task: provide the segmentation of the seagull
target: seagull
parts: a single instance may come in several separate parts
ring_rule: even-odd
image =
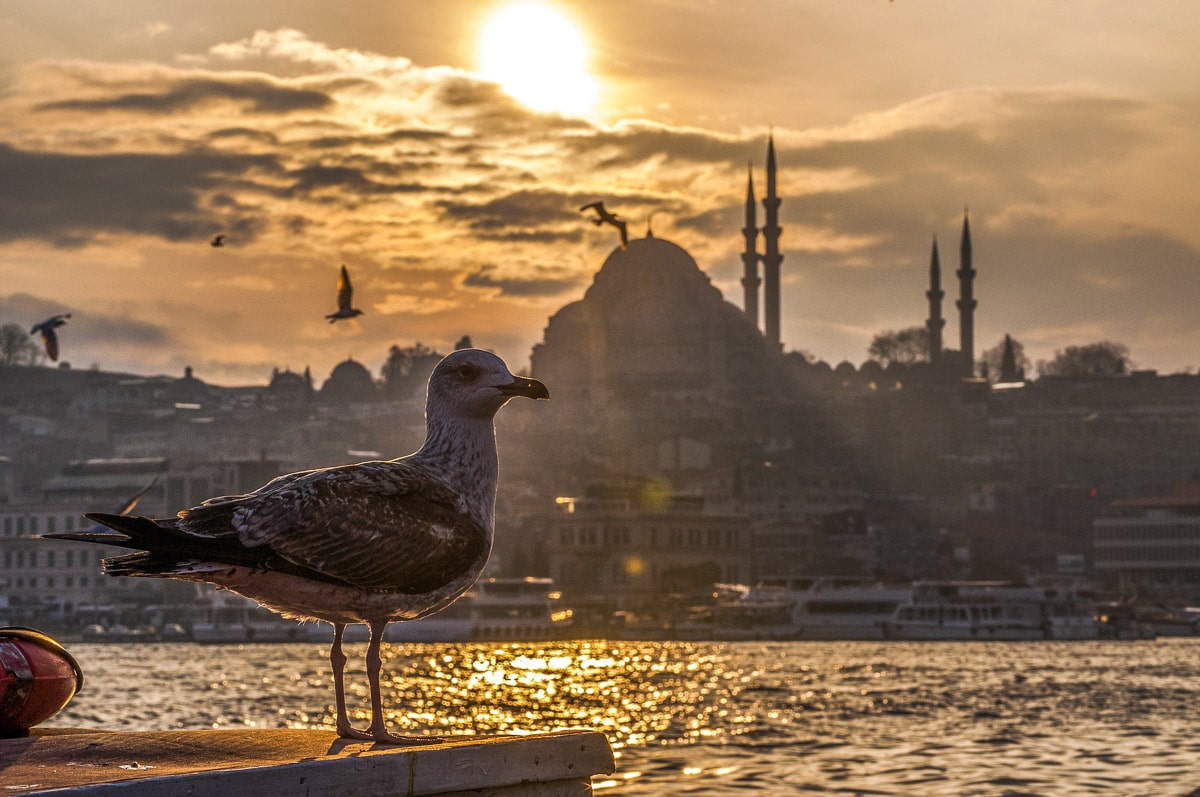
[[[211,240],[210,245],[213,247],[221,247],[225,246],[224,241],[227,235],[223,233],[217,235]]]
[[[606,210],[602,201],[597,201],[581,206],[580,213],[592,208],[597,214],[597,218],[592,219],[593,223],[598,226],[607,223],[616,227],[619,232],[622,250],[627,248],[628,242],[626,223],[615,214]]]
[[[494,415],[511,397],[549,398],[547,387],[537,380],[513,375],[499,357],[480,349],[463,349],[441,359],[428,380],[426,417],[427,433],[423,447],[407,457],[304,471],[280,476],[248,495],[214,497],[167,520],[87,512],[86,517],[113,531],[50,534],[42,536],[120,546],[138,551],[104,560],[107,575],[171,578],[212,583],[249,597],[287,617],[331,622],[335,633],[330,651],[339,737],[393,744],[433,743],[437,738],[395,736],[386,727],[380,687],[380,645],[388,622],[418,619],[446,607],[473,584],[489,557],[493,539],[497,468]],[[351,726],[346,710],[342,640],[346,624],[363,623],[371,629],[366,661],[372,707],[372,721],[366,731]]]
[[[32,327],[29,334],[40,333],[46,352],[52,362],[58,360],[59,351],[56,329],[66,324],[66,320],[71,317],[71,313],[67,313],[54,316]]]
[[[346,267],[342,264],[338,284],[337,296],[338,310],[325,316],[331,324],[343,318],[351,318],[363,314],[362,310],[352,307],[352,298],[353,288]]]

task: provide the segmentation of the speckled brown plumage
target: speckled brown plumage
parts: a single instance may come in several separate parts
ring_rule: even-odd
[[[426,441],[419,451],[402,459],[359,463],[284,475],[245,495],[216,497],[165,520],[94,513],[86,515],[114,532],[80,532],[46,536],[116,545],[137,551],[105,560],[107,574],[175,578],[212,583],[234,590],[288,616],[325,620],[335,625],[333,663],[339,732],[348,737],[407,742],[389,734],[384,723],[378,682],[382,633],[388,621],[420,618],[449,604],[473,583],[485,565],[492,545],[497,468],[493,416],[512,397],[548,398],[548,390],[538,381],[514,376],[497,356],[477,349],[463,349],[443,358],[429,379]],[[343,695],[341,637],[346,623],[365,622],[372,629],[367,661],[374,712],[371,727],[366,733],[349,727]]]

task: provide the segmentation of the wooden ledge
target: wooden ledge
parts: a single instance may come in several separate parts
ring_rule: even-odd
[[[332,731],[289,729],[128,732],[63,729],[35,729],[28,738],[0,739],[0,795],[57,794],[85,797],[233,797],[237,795],[373,795],[384,796],[453,795],[485,788],[490,795],[591,795],[590,775],[614,772],[613,754],[604,735],[587,729],[525,736],[462,737],[432,745],[398,747],[341,739]]]

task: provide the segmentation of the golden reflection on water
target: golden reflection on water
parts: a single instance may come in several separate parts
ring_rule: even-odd
[[[438,653],[417,653],[426,646],[391,646],[385,650],[385,701],[390,707],[389,720],[403,731],[419,733],[433,727],[440,735],[529,733],[588,727],[605,732],[615,749],[656,741],[662,734],[701,737],[714,733],[710,720],[719,717],[729,721],[728,699],[723,697],[710,705],[705,698],[721,687],[721,681],[744,681],[754,673],[718,672],[712,667],[720,655],[691,655],[689,647],[577,641],[557,643],[518,643],[494,645],[458,645]],[[357,699],[356,719],[367,720],[366,683],[352,674],[347,678]],[[322,724],[329,726],[333,720],[330,713]]]
[[[604,731],[618,757],[616,774],[596,779],[595,790],[624,795],[841,792],[938,795],[1022,793],[1061,794],[1065,782],[1078,794],[1178,794],[1200,785],[1195,772],[1200,743],[1195,734],[1200,678],[1200,639],[1147,642],[979,643],[688,643],[583,641],[509,644],[387,645],[384,650],[385,699],[394,731],[417,735],[521,734],[584,727]],[[333,699],[326,647],[306,644],[217,646],[142,644],[71,646],[89,681],[51,726],[144,730],[179,728],[284,727],[333,728]],[[368,704],[362,645],[351,645],[347,679],[358,724],[367,724]]]

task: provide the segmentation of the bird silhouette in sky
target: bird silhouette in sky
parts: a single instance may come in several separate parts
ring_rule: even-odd
[[[209,244],[213,247],[222,247],[226,244],[224,242],[227,235],[223,233],[215,235]]]
[[[331,324],[341,319],[350,318],[364,314],[362,310],[352,307],[353,299],[353,290],[350,278],[346,267],[342,264],[338,281],[337,296],[338,310],[325,316]]]
[[[67,313],[56,315],[32,327],[29,334],[40,333],[46,352],[51,361],[57,361],[59,353],[58,338],[55,330],[59,327],[65,325],[71,314]]]
[[[627,248],[628,242],[626,223],[615,214],[606,210],[602,201],[597,201],[583,205],[580,209],[580,212],[584,212],[590,209],[596,210],[597,218],[591,219],[595,225],[610,224],[618,229],[620,238],[622,250]]]

